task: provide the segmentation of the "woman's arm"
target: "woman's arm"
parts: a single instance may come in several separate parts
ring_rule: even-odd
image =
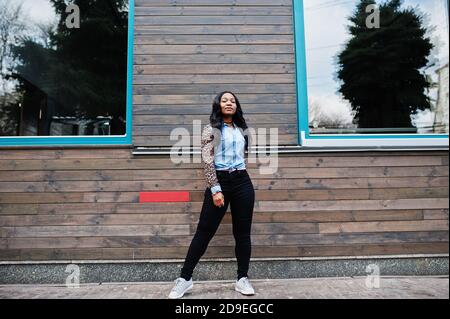
[[[201,146],[202,158],[204,165],[204,173],[207,184],[207,187],[211,188],[212,195],[222,191],[217,176],[214,163],[214,144],[213,140],[214,140],[213,130],[211,125],[206,125],[202,133],[201,142]]]

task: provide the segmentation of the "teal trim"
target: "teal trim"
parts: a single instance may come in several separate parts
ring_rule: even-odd
[[[317,134],[311,135],[308,134],[307,138],[310,139],[378,139],[383,138],[390,139],[388,138],[403,139],[422,138],[435,139],[439,138],[448,139],[450,136],[441,134],[431,135],[424,135],[420,134],[414,135],[404,135],[400,134],[396,135],[380,135],[370,134],[372,135],[365,134],[355,135],[355,134],[329,135],[321,135]]]
[[[129,6],[128,29],[128,58],[127,81],[127,102],[126,123],[126,135],[124,139],[123,144],[132,145],[132,135],[133,107],[133,89],[132,85],[133,81],[134,42],[134,19],[135,15],[134,13],[135,5],[134,0],[129,0]]]
[[[128,33],[127,64],[127,86],[126,90],[127,94],[126,104],[126,134],[122,136],[84,136],[80,137],[76,136],[51,136],[47,137],[43,136],[17,137],[0,137],[0,147],[3,146],[77,146],[96,145],[100,146],[105,145],[132,145],[132,89],[133,61],[134,29],[134,0],[129,0]]]
[[[106,145],[123,145],[127,144],[127,136],[111,136],[103,137],[97,136],[75,137],[43,137],[28,137],[24,138],[16,137],[4,137],[0,138],[0,146],[47,146],[79,146],[93,145],[97,146]]]
[[[303,0],[293,0],[294,37],[296,72],[296,77],[298,120],[298,144],[301,145],[301,132],[304,131],[306,139],[354,139],[397,139],[448,139],[450,135],[440,134],[390,134],[343,134],[339,135],[335,134],[317,134],[311,135],[309,128],[308,95],[307,70],[305,33],[305,21]]]
[[[309,135],[309,130],[308,125],[309,121],[308,110],[308,98],[307,75],[306,55],[305,38],[305,28],[303,4],[303,0],[293,0],[294,26],[294,42],[295,52],[296,74],[297,100],[297,107],[298,111],[297,115],[299,132],[305,131]],[[301,145],[301,138],[300,133],[298,135],[298,144]]]

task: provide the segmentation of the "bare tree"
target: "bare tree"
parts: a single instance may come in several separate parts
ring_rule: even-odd
[[[25,29],[25,22],[22,16],[22,3],[17,3],[17,1],[4,0],[0,0],[0,136],[15,135],[17,134],[17,107],[20,98],[17,93],[7,91],[13,88],[8,88],[8,73],[10,72],[9,67],[13,64],[13,59],[11,47],[15,44],[18,38],[22,36]]]
[[[22,33],[25,29],[25,24],[22,18],[22,3],[13,3],[9,0],[0,0],[0,77],[2,92],[4,95],[6,92],[6,87],[7,83],[6,79],[8,71],[7,66],[12,59],[11,54],[11,46]]]
[[[50,21],[46,23],[43,22],[37,23],[35,25],[37,36],[37,40],[39,39],[44,47],[46,48],[50,48],[51,46],[51,42],[50,40],[53,33],[57,25],[57,22],[51,21]]]
[[[351,121],[345,113],[338,112],[334,112],[330,113],[319,101],[315,100],[310,100],[309,105],[309,121],[312,126],[317,129],[318,128],[331,130],[342,129],[350,129],[357,127]]]

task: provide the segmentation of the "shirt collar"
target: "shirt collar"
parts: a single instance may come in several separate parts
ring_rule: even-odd
[[[227,123],[223,122],[223,126],[227,126],[228,128],[229,125]],[[232,126],[235,128],[237,127],[235,123],[233,122]]]

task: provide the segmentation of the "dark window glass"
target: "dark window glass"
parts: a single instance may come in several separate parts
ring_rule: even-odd
[[[18,1],[0,0],[0,136],[78,136],[101,135],[125,135],[126,119],[127,48],[128,10],[128,0],[24,0]]]
[[[448,134],[449,130],[449,80],[448,76],[449,66],[448,0],[392,0],[382,1],[366,0],[330,1],[304,0],[309,108],[309,125],[311,134]]]

